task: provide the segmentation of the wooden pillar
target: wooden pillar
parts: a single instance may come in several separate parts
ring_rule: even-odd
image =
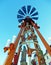
[[[33,23],[31,20],[31,23],[34,27],[37,33],[44,45],[50,56],[51,56],[51,48],[48,44],[47,42],[42,35],[37,28],[36,26],[35,28],[35,24],[37,23]]]
[[[46,41],[39,31],[39,30],[35,28],[36,31],[44,45],[50,56],[51,56],[51,48]]]
[[[17,47],[18,43],[19,42],[22,31],[22,28],[19,33],[17,38],[16,39],[14,43],[15,47],[16,48],[11,51],[10,52],[6,59],[5,63],[3,64],[6,65],[11,65],[13,57],[14,57],[14,54]]]

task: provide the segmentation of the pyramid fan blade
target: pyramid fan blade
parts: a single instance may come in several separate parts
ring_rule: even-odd
[[[30,16],[34,16],[38,15],[38,12],[35,13]]]
[[[20,10],[17,12],[22,15],[24,15],[24,13]]]
[[[30,12],[31,6],[29,4],[27,7],[28,14]]]
[[[37,20],[38,20],[38,17],[32,17],[32,19]]]
[[[18,19],[19,23],[22,22],[23,19]]]
[[[33,7],[30,13],[31,15],[36,9],[34,7]]]
[[[34,20],[38,20],[38,12],[37,12],[35,7],[31,8],[31,5],[27,5],[27,6],[28,7],[24,6],[20,9],[19,10],[17,16],[19,22],[24,22],[21,20],[26,20],[30,19]]]
[[[17,15],[17,18],[23,18],[23,16],[19,15]]]
[[[26,8],[27,7],[23,6],[22,9],[26,15]]]

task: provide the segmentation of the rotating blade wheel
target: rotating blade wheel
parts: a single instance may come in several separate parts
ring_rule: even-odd
[[[20,9],[19,10],[17,16],[19,22],[23,22],[21,21],[24,20],[27,16],[33,20],[33,21],[38,20],[38,12],[37,12],[35,7],[31,7],[29,4],[28,6],[24,6]]]

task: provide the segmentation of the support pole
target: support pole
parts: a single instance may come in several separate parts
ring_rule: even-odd
[[[17,52],[15,56],[14,54],[14,60],[13,64],[16,65],[18,65],[18,62],[21,50],[21,46],[19,46],[18,52]]]
[[[34,24],[31,20],[31,23],[34,27],[37,33],[44,45],[50,56],[51,56],[51,48],[48,44],[47,42],[42,35],[37,28],[35,28]]]
[[[36,54],[38,58],[39,65],[46,65],[46,64],[43,53],[39,45],[38,46],[38,41],[36,40],[34,40],[34,44],[36,49]]]
[[[44,45],[48,52],[51,57],[51,48],[50,47],[44,38],[41,34],[38,29],[35,28],[36,31]]]
[[[5,61],[4,65],[11,65],[12,61],[12,60],[14,56],[15,51],[18,45],[18,43],[20,39],[22,31],[22,28],[19,33],[17,38],[16,39],[14,43],[15,47],[16,48],[11,51],[10,52],[10,53],[7,57],[6,61]]]

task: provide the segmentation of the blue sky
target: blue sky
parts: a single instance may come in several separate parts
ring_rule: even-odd
[[[36,8],[37,9],[39,13],[39,17],[38,21],[36,21],[40,26],[40,31],[41,33],[44,37],[50,46],[51,42],[48,38],[51,37],[51,0],[0,0],[0,65],[4,65],[3,64],[6,58],[7,54],[8,53],[4,53],[3,50],[4,46],[5,46],[8,39],[12,40],[13,35],[17,35],[16,36],[18,35],[20,29],[18,27],[19,21],[18,23],[17,16],[17,12],[22,6],[27,5],[31,5],[31,6]],[[44,52],[45,52],[45,48],[40,39],[39,40],[39,36],[38,38],[39,44],[41,48],[43,51]]]

